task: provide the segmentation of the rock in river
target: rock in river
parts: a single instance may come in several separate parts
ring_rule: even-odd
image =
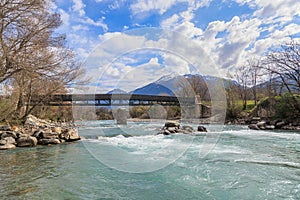
[[[197,131],[202,132],[207,132],[207,129],[203,126],[199,125],[201,126],[198,126]]]

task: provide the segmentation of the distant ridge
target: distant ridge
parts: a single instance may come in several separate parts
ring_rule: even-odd
[[[108,92],[106,93],[109,94],[129,94],[127,92],[121,89],[114,89]]]
[[[132,92],[129,93],[134,94],[149,95],[166,96],[175,96],[175,95],[172,91],[172,90],[167,87],[164,86],[160,84],[158,84],[154,82],[155,83],[151,83],[145,86],[132,91]]]
[[[228,88],[230,84],[238,85],[237,81],[211,76],[206,76],[195,74],[189,74],[181,75],[174,73],[167,75],[161,77],[157,80],[153,82],[142,87],[141,87],[129,92],[127,92],[121,89],[115,89],[108,92],[107,94],[136,94],[147,95],[168,96],[176,96],[175,93],[177,92],[178,88],[178,82],[183,79],[191,79],[195,77],[200,78],[206,82],[207,83],[211,83],[213,84],[217,82],[222,81],[224,85],[225,88]]]

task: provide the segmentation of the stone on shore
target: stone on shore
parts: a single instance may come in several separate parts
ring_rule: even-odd
[[[73,141],[80,140],[80,136],[78,135],[78,131],[75,129],[68,128],[68,129],[63,130],[61,134],[59,135],[59,139],[60,138],[68,142],[71,141]]]
[[[16,146],[15,147],[16,142],[14,138],[12,137],[5,137],[5,138],[0,140],[0,150],[3,150],[15,148]]]
[[[1,139],[3,139],[7,137],[14,137],[12,138],[17,139],[17,134],[15,132],[11,131],[4,131],[6,132],[2,132],[1,137]]]
[[[277,127],[274,125],[270,125],[269,121],[268,123],[265,121],[261,121],[255,124],[251,124],[247,127],[250,129],[255,130],[273,130]]]
[[[60,144],[61,143],[59,139],[51,138],[47,138],[49,139],[40,139],[38,140],[38,144],[44,145],[55,144]]]
[[[251,124],[247,127],[250,129],[255,130],[260,130],[260,128],[256,125],[258,124]]]
[[[24,134],[22,135],[21,136],[21,137],[17,139],[17,146],[20,147],[31,147],[36,146],[38,142],[37,139],[37,138]]]
[[[51,125],[51,122],[46,120],[40,119],[32,115],[28,115],[25,122],[25,125],[37,127],[47,127]]]
[[[0,131],[12,131],[11,127],[7,125],[1,125],[0,127]]]
[[[0,145],[0,150],[4,150],[16,148],[17,147],[13,144],[8,143],[4,145]]]
[[[82,139],[79,136],[77,130],[73,128],[72,124],[52,122],[47,120],[40,119],[30,114],[26,119],[24,126],[15,126],[11,127],[6,125],[0,125],[0,150],[9,149],[17,147],[32,147],[37,146],[37,144],[43,145],[58,144],[65,142],[70,142]]]
[[[53,130],[48,129],[44,129],[46,130],[43,130],[41,134],[42,138],[47,139],[58,139],[59,137],[59,135],[57,133],[53,132],[51,131]]]
[[[276,129],[280,129],[287,124],[283,121],[279,121],[275,123],[275,127]]]

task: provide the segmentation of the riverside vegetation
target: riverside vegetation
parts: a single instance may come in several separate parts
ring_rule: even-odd
[[[73,51],[65,46],[66,42],[66,38],[64,34],[59,34],[56,30],[62,23],[60,15],[51,11],[50,5],[47,1],[41,0],[28,0],[24,1],[10,0],[3,0],[0,4],[0,14],[1,18],[0,27],[0,94],[0,149],[10,149],[10,148],[41,145],[56,144],[80,139],[77,132],[73,127],[71,123],[61,123],[64,121],[68,121],[72,120],[71,107],[47,107],[42,104],[51,94],[66,93],[69,85],[79,83],[79,78],[83,73],[81,65]],[[62,122],[54,122],[39,119],[38,118],[49,119]],[[32,98],[35,98],[36,104],[31,104]]]

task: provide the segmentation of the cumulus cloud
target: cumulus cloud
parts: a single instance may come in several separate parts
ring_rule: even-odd
[[[72,12],[68,13],[62,10],[60,11],[64,23],[72,32],[68,35],[79,53],[86,56],[99,43],[103,46],[89,55],[87,64],[89,76],[99,76],[103,69],[113,62],[115,63],[106,73],[111,80],[103,80],[104,85],[111,87],[115,80],[122,78],[124,84],[129,84],[128,89],[134,85],[130,82],[130,78],[140,83],[146,83],[150,79],[174,72],[182,74],[191,72],[191,66],[201,67],[201,74],[216,75],[218,68],[222,74],[228,69],[244,64],[248,58],[262,55],[270,47],[279,43],[288,36],[299,34],[300,26],[296,20],[300,15],[300,4],[298,0],[274,0],[270,1],[260,0],[232,0],[240,5],[247,6],[252,9],[246,15],[233,17],[226,20],[222,18],[211,22],[204,26],[200,26],[195,18],[199,8],[210,6],[211,0],[198,1],[194,0],[142,0],[130,1],[128,8],[131,12],[131,24],[122,25],[123,30],[130,29],[132,24],[139,23],[138,16],[146,17],[154,13],[161,16],[160,26],[171,32],[160,33],[158,37],[151,30],[148,34],[135,34],[131,32],[111,32],[105,23],[105,18],[93,19],[86,16],[84,10],[85,6],[81,0],[73,0]],[[132,51],[138,52],[142,48],[154,48],[162,50],[159,57],[154,56],[138,64],[136,57],[125,56]],[[93,26],[96,30],[99,26],[103,31],[98,38],[88,35]],[[124,0],[113,2],[108,9],[119,9]],[[183,3],[180,12],[174,13],[168,11],[179,3]],[[76,12],[79,17],[71,13]],[[104,0],[95,0],[100,3]],[[223,1],[227,6],[228,1]],[[148,74],[147,76],[138,74]]]
[[[85,13],[84,9],[86,5],[81,1],[83,0],[73,0],[73,5],[72,7],[73,11],[78,12],[78,13],[80,16],[84,16],[85,14]]]
[[[131,9],[133,14],[136,14],[150,11],[151,10],[156,10],[161,14],[165,13],[172,5],[176,3],[176,0],[168,0],[170,1],[162,0],[141,0],[143,1],[138,1],[130,6]]]
[[[211,0],[164,0],[139,0],[132,4],[131,4],[130,8],[133,14],[135,15],[141,13],[152,11],[156,11],[161,15],[163,14],[174,5],[178,3],[187,3],[189,8],[189,11],[194,10],[196,10],[201,7],[207,6],[210,4]]]

